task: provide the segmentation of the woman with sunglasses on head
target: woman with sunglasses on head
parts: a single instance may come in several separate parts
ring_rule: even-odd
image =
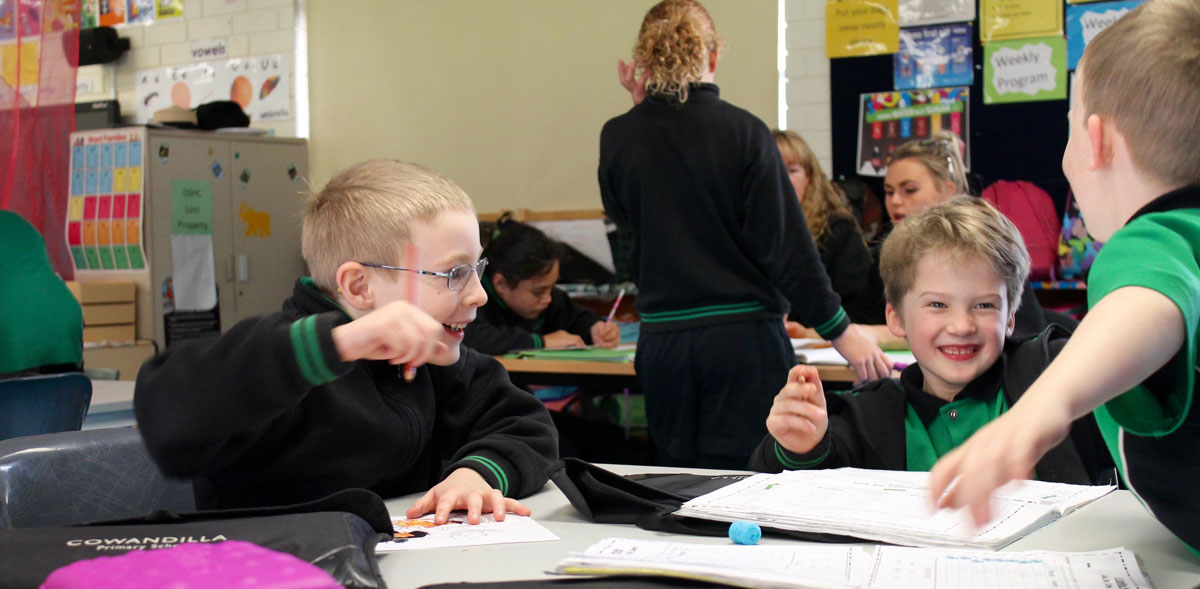
[[[958,135],[945,131],[938,131],[928,138],[910,141],[898,146],[891,155],[884,182],[884,203],[893,226],[933,205],[945,202],[960,194],[970,194],[962,157],[963,145]],[[1011,338],[1029,337],[1041,333],[1050,320],[1072,329],[1077,322],[1065,316],[1055,313],[1048,316],[1030,289],[1025,287],[1022,292],[1016,316],[1016,325]],[[891,334],[884,323],[883,314],[885,303],[881,295],[874,307],[879,310],[878,320],[865,327],[885,350],[908,345],[905,341]],[[872,244],[875,265],[871,279],[881,285],[878,267],[878,250],[887,236],[886,234]],[[882,294],[882,287],[877,292]]]
[[[620,343],[620,330],[616,324],[607,322],[591,311],[572,302],[566,293],[555,286],[559,276],[561,245],[535,227],[515,221],[505,214],[493,226],[482,227],[481,234],[487,242],[482,254],[489,262],[482,279],[489,301],[477,310],[476,320],[466,327],[464,345],[487,354],[502,354],[518,349],[541,348],[551,349],[581,347],[588,345],[611,348]]]

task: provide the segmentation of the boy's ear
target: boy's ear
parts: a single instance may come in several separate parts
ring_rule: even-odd
[[[887,303],[885,309],[885,318],[887,327],[892,334],[897,337],[906,337],[906,333],[903,322],[903,319],[900,313],[891,303]]]
[[[361,311],[367,311],[373,309],[373,293],[369,283],[366,268],[357,262],[346,262],[338,267],[335,276],[338,293],[338,297],[354,308]]]
[[[1094,113],[1089,115],[1086,122],[1087,132],[1091,149],[1091,159],[1089,163],[1089,169],[1094,171],[1110,163],[1113,155],[1113,144],[1115,127],[1099,115]]]
[[[1014,331],[1015,327],[1015,310],[1010,315],[1010,316],[1006,325],[1006,332],[1005,330],[1006,338],[1011,337]]]
[[[495,272],[491,277],[492,284],[498,293],[502,291],[505,292],[512,290],[512,286],[504,276],[498,272]]]

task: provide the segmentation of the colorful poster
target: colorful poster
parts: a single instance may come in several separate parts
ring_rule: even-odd
[[[1126,0],[1083,6],[1068,6],[1066,11],[1067,51],[1067,68],[1074,71],[1082,56],[1087,44],[1100,32],[1118,20],[1134,8],[1141,4],[1144,0]]]
[[[113,26],[126,23],[126,0],[99,0],[99,16],[98,21],[100,26]]]
[[[156,11],[156,19],[171,18],[175,18],[182,17],[184,11],[183,0],[155,0]]]
[[[1061,0],[981,0],[980,41],[985,44],[999,40],[1063,35],[1063,13]]]
[[[99,0],[82,0],[81,13],[81,28],[85,29],[94,28],[99,26]]]
[[[77,271],[88,270],[110,271],[139,270],[146,268],[142,235],[143,156],[144,130],[140,128],[72,132],[66,228],[67,244]]]
[[[899,12],[899,26],[906,27],[942,23],[972,21],[976,16],[975,0],[900,0],[898,8]]]
[[[972,28],[967,23],[900,29],[900,50],[894,55],[894,86],[896,90],[905,89],[971,85],[974,79],[973,68]]]
[[[154,0],[128,0],[127,11],[127,19],[129,23],[137,23],[152,24],[155,17],[155,9]]]
[[[42,32],[42,0],[18,0],[17,5],[18,16],[17,18],[20,35],[27,36],[40,35]]]
[[[890,54],[897,52],[899,31],[897,0],[826,0],[826,54],[830,58]]]
[[[10,39],[16,37],[16,29],[17,23],[15,7],[17,0],[0,0],[0,41]]]
[[[966,169],[971,170],[969,132],[969,87],[954,87],[864,94],[860,95],[860,110],[857,165],[859,175],[880,177],[884,175],[889,157],[896,147],[908,141],[924,139],[941,130],[951,131],[962,139],[965,148],[962,157]]]
[[[172,106],[190,109],[205,103],[218,100],[232,100],[240,104],[253,123],[257,121],[284,120],[292,118],[290,99],[291,71],[287,55],[278,54],[251,58],[230,59],[220,62],[203,62],[185,66],[139,70],[136,77],[137,123],[149,123],[155,111]]]
[[[1045,38],[996,42],[985,45],[984,74],[984,104],[990,104],[1065,99],[1067,95],[1066,73],[1066,41],[1061,37],[1047,37]]]

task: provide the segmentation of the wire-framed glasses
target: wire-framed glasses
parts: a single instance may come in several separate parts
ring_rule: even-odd
[[[382,264],[366,262],[359,262],[364,266],[385,269],[412,272],[420,274],[447,278],[447,288],[452,291],[461,290],[469,280],[471,273],[477,273],[481,280],[488,262],[487,258],[481,258],[476,265],[463,264],[456,266],[445,272],[439,272],[426,270],[406,268]]]

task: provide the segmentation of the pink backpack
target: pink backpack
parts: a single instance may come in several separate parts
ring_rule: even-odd
[[[1052,280],[1058,261],[1058,244],[1061,227],[1054,203],[1049,194],[1034,184],[1026,181],[1013,181],[999,180],[983,190],[982,197],[994,206],[1014,223],[1023,237],[1031,259],[1030,280]]]

